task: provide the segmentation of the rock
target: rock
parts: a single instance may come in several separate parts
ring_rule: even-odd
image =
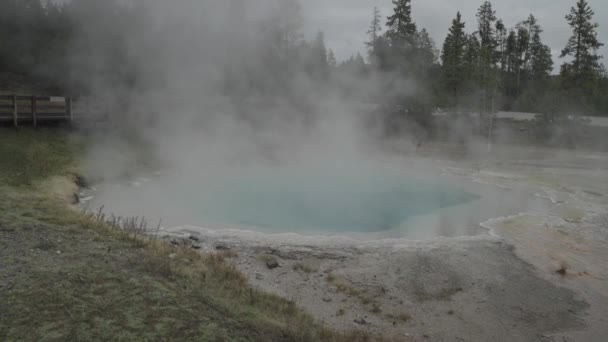
[[[231,249],[230,247],[222,244],[218,244],[217,246],[216,244],[216,250],[221,251],[226,251]]]
[[[332,302],[332,299],[330,298],[323,298],[322,300],[327,303]]]
[[[200,242],[200,237],[195,235],[192,235],[188,238],[191,240],[196,242]]]
[[[279,267],[279,264],[277,260],[270,260],[266,262],[266,266],[270,269],[275,269]]]
[[[263,275],[259,274],[260,273],[256,273],[255,276],[256,279],[258,280],[262,280],[264,279]]]
[[[363,318],[358,318],[354,320],[354,322],[360,325],[366,325],[369,323]]]
[[[203,245],[199,243],[194,243],[191,247],[192,249],[199,250],[203,248]]]
[[[180,238],[174,238],[170,240],[170,243],[178,247],[185,247],[192,246],[193,242],[193,241],[189,239],[189,235],[188,237]]]

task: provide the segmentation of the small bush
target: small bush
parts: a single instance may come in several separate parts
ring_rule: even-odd
[[[317,272],[318,270],[319,269],[315,267],[309,263],[303,262],[299,262],[295,264],[294,263],[293,269],[294,271],[303,272],[308,274]]]

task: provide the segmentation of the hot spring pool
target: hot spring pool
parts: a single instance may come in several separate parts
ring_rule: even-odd
[[[371,178],[352,176],[335,176],[310,174],[305,177],[275,178],[264,176],[242,178],[208,189],[212,196],[198,196],[191,201],[191,210],[199,212],[201,224],[212,226],[229,225],[240,227],[251,227],[274,232],[317,232],[324,233],[354,232],[360,233],[396,230],[413,217],[428,214],[441,209],[473,201],[480,197],[475,194],[467,192],[460,188],[418,179],[400,179],[388,176]]]
[[[296,170],[275,169],[243,170],[200,174],[198,180],[190,177],[166,176],[142,182],[137,187],[123,184],[106,184],[99,188],[90,206],[96,208],[104,206],[106,211],[123,216],[145,216],[150,223],[162,219],[164,227],[195,226],[216,229],[238,229],[268,233],[295,233],[307,235],[323,235],[350,234],[376,238],[395,237],[422,239],[437,237],[452,237],[478,234],[482,229],[479,223],[495,217],[515,214],[538,206],[538,201],[516,191],[499,190],[491,186],[484,186],[454,177],[446,177],[430,172],[404,172],[403,168],[339,169]]]

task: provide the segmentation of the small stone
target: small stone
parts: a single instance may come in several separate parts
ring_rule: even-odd
[[[226,251],[232,249],[228,246],[224,245],[217,245],[216,248],[216,250],[222,251]]]
[[[203,248],[202,244],[196,243],[192,245],[191,248],[197,250],[199,250]]]
[[[332,302],[332,299],[330,298],[323,298],[322,300],[327,303]]]
[[[200,237],[195,235],[192,235],[188,238],[191,238],[189,239],[196,242],[200,242]]]
[[[55,253],[60,254],[61,254],[61,251],[58,251]]]
[[[169,255],[170,260],[171,259],[175,259],[177,256],[177,254],[173,253]]]
[[[360,325],[366,325],[369,323],[363,318],[358,318],[354,320],[354,322]]]
[[[262,280],[264,279],[263,275],[259,274],[260,273],[256,273],[255,276],[256,279],[258,280]]]
[[[270,269],[275,269],[279,267],[279,263],[275,260],[270,260],[266,262],[266,266]]]

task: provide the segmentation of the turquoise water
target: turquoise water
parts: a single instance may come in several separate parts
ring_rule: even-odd
[[[285,175],[274,173],[252,173],[245,177],[229,178],[206,189],[204,193],[194,192],[190,193],[192,210],[198,213],[198,223],[211,226],[216,225],[254,228],[260,230],[275,232],[321,232],[326,233],[349,232],[378,232],[396,229],[413,217],[429,214],[440,209],[474,201],[480,197],[457,186],[434,179],[428,179],[389,172],[361,172],[350,174],[324,171]]]

